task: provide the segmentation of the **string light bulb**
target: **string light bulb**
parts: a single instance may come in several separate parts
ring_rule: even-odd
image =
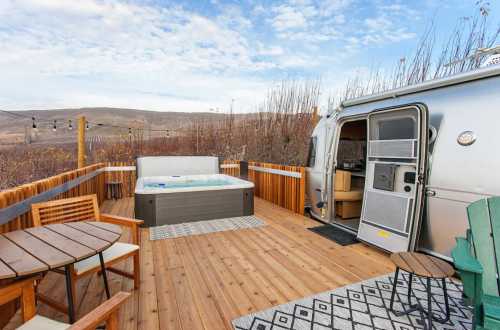
[[[57,130],[57,120],[54,120],[53,127],[53,131],[56,132]]]
[[[32,117],[32,128],[36,130],[37,129],[36,120],[35,122],[35,117]]]
[[[72,120],[69,120],[68,130],[69,128],[69,130],[73,130]]]

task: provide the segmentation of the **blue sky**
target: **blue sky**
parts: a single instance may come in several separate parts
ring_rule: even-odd
[[[411,53],[425,29],[434,17],[438,38],[448,35],[460,17],[472,15],[476,10],[476,0],[408,1],[386,0],[332,0],[238,1],[216,0],[184,2],[161,0],[120,1],[116,0],[0,0],[0,107],[12,109],[100,106],[125,107],[166,111],[206,111],[211,108],[227,109],[233,99],[236,111],[252,111],[265,97],[267,90],[284,79],[321,79],[323,100],[358,72],[369,72],[372,67],[389,68],[400,58]],[[500,22],[500,1],[491,0],[489,22],[495,28]]]

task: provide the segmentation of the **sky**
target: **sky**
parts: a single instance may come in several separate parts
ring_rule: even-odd
[[[227,110],[231,103],[238,112],[254,110],[264,99],[268,90],[283,80],[321,80],[323,99],[343,86],[348,78],[360,72],[367,72],[374,67],[389,68],[400,58],[411,53],[425,30],[433,19],[439,35],[448,36],[460,17],[472,15],[476,11],[475,0],[421,0],[409,1],[387,0],[297,0],[271,1],[250,0],[244,1],[214,0],[201,1],[131,0],[0,0],[0,108],[11,110],[92,107],[121,107],[165,111],[208,111],[212,109]],[[490,0],[490,23],[500,23],[500,1]]]

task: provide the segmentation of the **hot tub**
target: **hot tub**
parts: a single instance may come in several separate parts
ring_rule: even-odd
[[[250,215],[254,213],[253,200],[253,183],[233,177],[221,174],[203,175],[160,176],[140,177],[137,181],[135,193],[135,214],[136,218],[143,220],[145,226],[154,226],[233,217]]]

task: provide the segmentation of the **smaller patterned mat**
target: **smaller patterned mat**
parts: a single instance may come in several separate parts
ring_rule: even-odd
[[[226,231],[259,227],[265,225],[265,222],[252,215],[253,216],[247,216],[218,219],[169,225],[164,225],[150,228],[150,240],[156,240],[180,237],[194,235],[198,235],[216,232]]]

